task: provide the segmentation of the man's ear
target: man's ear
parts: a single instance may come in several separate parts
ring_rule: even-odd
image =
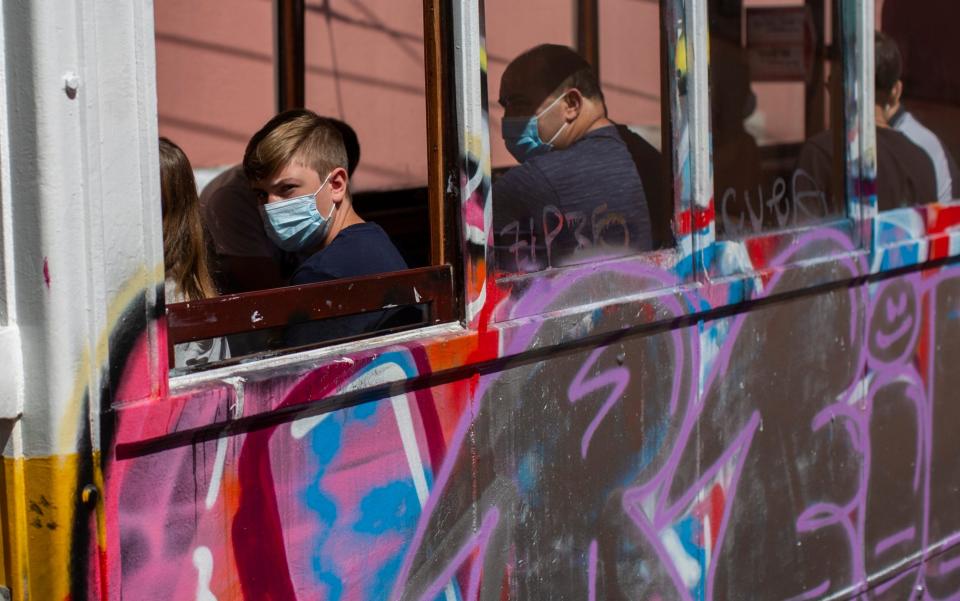
[[[892,89],[891,96],[891,104],[898,104],[901,98],[903,91],[903,84],[901,80],[898,80],[895,84]]]
[[[331,193],[331,199],[336,203],[341,202],[346,196],[349,180],[348,171],[341,167],[337,167],[331,172],[329,182]]]
[[[573,87],[565,93],[564,100],[562,101],[564,109],[563,116],[566,122],[570,122],[575,121],[583,109],[584,103],[584,98],[580,91]]]

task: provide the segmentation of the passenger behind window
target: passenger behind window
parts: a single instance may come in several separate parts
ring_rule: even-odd
[[[269,239],[264,229],[259,200],[244,172],[242,163],[226,170],[207,184],[200,196],[200,206],[213,251],[212,274],[215,282],[223,294],[240,293],[281,287],[286,285],[294,270],[306,257],[281,249]],[[254,331],[229,336],[230,347],[235,355],[246,355],[282,345],[270,331]],[[352,175],[359,163],[360,147],[356,133],[349,125],[339,120],[329,118],[330,122],[341,132],[348,158],[348,175]],[[311,114],[305,110],[293,110],[290,114]]]
[[[184,152],[170,140],[160,137],[159,145],[162,215],[165,273],[165,297],[167,303],[202,300],[216,296],[217,292],[209,272],[208,259],[193,170]],[[229,355],[226,342],[222,337],[176,345],[174,349],[174,367],[190,367],[226,359]]]
[[[888,126],[902,133],[914,143],[924,150],[933,163],[936,180],[936,201],[947,201],[960,196],[960,173],[956,162],[937,135],[923,125],[901,104],[904,88],[902,77],[902,56],[896,43],[891,37],[879,32],[876,35],[877,71],[878,95],[881,82],[895,82],[886,98],[886,103],[882,109],[882,117],[878,111],[878,126],[882,118]]]
[[[899,94],[897,89],[901,74],[900,54],[878,35],[875,41],[875,102],[877,165],[877,195],[878,209],[882,211],[919,205],[937,201],[937,180],[933,162],[928,154],[905,135],[892,127],[888,119],[896,112],[891,106]],[[830,204],[830,192],[832,188],[833,142],[832,133],[828,130],[809,139],[804,145],[799,158],[799,167],[810,176],[805,182],[804,194],[815,194],[821,197],[822,202]]]
[[[262,290],[284,286],[292,273],[303,257],[284,251],[270,241],[264,230],[260,212],[260,202],[243,172],[243,167],[239,164],[226,170],[211,181],[200,194],[200,201],[204,222],[213,245],[213,276],[220,290],[225,294]],[[346,123],[330,118],[330,122],[340,131],[348,155],[348,174],[352,176],[359,162],[360,148],[356,132]],[[290,113],[309,114],[305,110]]]
[[[295,271],[290,281],[291,285],[303,285],[344,278],[404,270],[407,266],[388,236],[377,224],[365,222],[354,210],[349,189],[348,158],[342,135],[334,121],[301,109],[278,114],[252,137],[246,149],[243,162],[244,172],[261,202],[262,226],[270,240],[282,250],[308,257]],[[391,311],[379,311],[302,324],[288,328],[285,338],[288,345],[297,346],[353,336],[381,328],[396,315]]]
[[[499,271],[526,272],[653,249],[650,215],[644,188],[630,152],[613,122],[608,118],[604,98],[594,70],[575,51],[564,46],[544,44],[522,53],[508,65],[501,80],[499,101],[505,110],[501,131],[508,150],[520,164],[503,175],[493,186],[494,243]]]

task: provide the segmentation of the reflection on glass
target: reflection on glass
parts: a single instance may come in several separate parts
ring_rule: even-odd
[[[936,0],[922,12],[900,0],[887,0],[878,6],[878,24],[884,31],[876,36],[876,75],[878,155],[878,203],[881,210],[935,201],[944,202],[960,197],[960,174],[954,157],[960,146],[960,133],[956,125],[960,112],[960,78],[949,58],[953,51],[953,32],[949,30],[950,19],[960,18],[960,4]],[[907,180],[907,190],[886,198],[880,183],[883,177]],[[881,133],[887,138],[896,138],[898,162],[881,153]],[[903,136],[894,136],[889,132],[897,132]],[[910,193],[916,198],[903,198]],[[914,147],[907,146],[907,139]]]
[[[533,10],[529,7],[499,6],[486,2],[488,22],[500,25],[487,28],[491,62],[503,61],[505,68],[491,67],[491,112],[494,167],[493,208],[493,238],[496,270],[501,275],[532,272],[672,246],[670,194],[664,192],[664,165],[661,152],[634,128],[615,123],[608,113],[608,104],[595,68],[567,44],[541,43],[557,38],[549,26],[562,17],[547,10],[554,18],[539,22],[538,37],[527,37],[528,49],[517,51],[517,43],[530,33],[515,25],[516,19],[504,20],[503,14]],[[600,30],[603,68],[610,68],[617,98],[651,88],[658,89],[659,80],[633,82],[626,37],[618,38],[607,20]],[[642,118],[643,134],[659,133],[659,96],[646,94]],[[660,70],[658,51],[639,60],[645,72]],[[651,127],[646,113],[656,114],[657,127]],[[659,32],[659,13],[650,27]],[[658,224],[651,223],[651,212],[658,214]],[[505,54],[503,48],[512,48],[514,54]]]
[[[503,175],[494,185],[494,231],[500,267],[510,271],[526,272],[581,262],[601,256],[613,256],[652,249],[651,226],[643,186],[629,151],[614,124],[607,117],[603,96],[592,67],[572,49],[558,45],[540,45],[522,54],[509,64],[501,81],[499,102],[505,109],[501,130],[506,148],[520,164]]]
[[[875,39],[875,108],[877,151],[877,193],[879,210],[909,207],[931,202],[937,200],[937,179],[932,158],[934,154],[946,164],[946,159],[941,144],[934,134],[924,127],[905,110],[901,104],[903,88],[902,77],[902,59],[897,45],[890,37],[878,32]]]
[[[827,61],[831,22],[829,14],[804,2],[787,0],[774,3],[746,0],[735,7],[712,1],[710,5],[711,65],[710,69],[714,170],[714,198],[716,205],[718,238],[736,238],[833,220],[843,215],[843,157],[840,133],[829,128],[833,113],[838,112],[838,95],[828,93],[827,76],[834,66]]]

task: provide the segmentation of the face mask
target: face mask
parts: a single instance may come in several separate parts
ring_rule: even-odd
[[[316,208],[316,197],[330,178],[329,174],[316,192],[310,194],[262,205],[261,210],[266,232],[271,241],[283,250],[293,252],[305,249],[323,240],[329,228],[331,218],[336,207],[335,203],[326,217],[322,216]]]
[[[538,122],[539,118],[556,105],[566,95],[561,95],[556,99],[541,112],[531,117],[516,117],[504,118],[502,122],[502,133],[507,149],[516,160],[521,163],[531,158],[545,153],[552,149],[552,144],[567,125],[566,121],[548,142],[543,142],[539,134]]]

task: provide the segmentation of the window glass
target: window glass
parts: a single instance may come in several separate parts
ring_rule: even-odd
[[[960,154],[960,75],[955,64],[955,24],[960,15],[960,4],[950,0],[930,0],[918,11],[917,4],[896,0],[877,1],[876,11],[878,32],[875,41],[875,80],[877,140],[877,201],[881,211],[952,200],[960,197],[960,179],[956,159]]]
[[[711,111],[717,234],[719,238],[734,238],[830,221],[845,216],[843,185],[844,159],[841,78],[830,75],[840,73],[838,61],[829,59],[838,53],[831,48],[832,22],[829,3],[797,0],[713,0],[709,3],[710,47]]]
[[[658,5],[617,0],[601,4],[599,20],[599,65],[593,65],[577,53],[577,29],[575,5],[547,0],[520,3],[490,0],[485,3],[487,46],[490,58],[488,86],[494,181],[492,200],[495,268],[499,276],[511,276],[637,253],[671,245],[660,237],[651,220],[653,199],[670,207],[669,194],[663,194],[663,162],[660,151],[660,22]],[[669,224],[672,208],[660,212]]]
[[[663,100],[668,94],[662,77],[661,46],[661,20],[659,3],[647,3],[630,0],[609,0],[599,4],[599,67],[601,84],[610,119],[621,126],[621,134],[632,154],[633,161],[639,170],[643,193],[650,216],[652,249],[671,248],[674,244],[672,225],[674,216],[673,191],[670,164],[670,139],[669,116],[665,114]]]
[[[599,67],[601,83],[609,113],[619,122],[637,131],[657,149],[661,149],[661,104],[660,13],[658,4],[653,2],[647,3],[630,0],[609,0],[599,4],[600,30],[599,43]]]
[[[499,104],[500,84],[506,67],[516,56],[538,44],[550,43],[571,47],[576,46],[576,28],[573,3],[562,0],[530,0],[522,2],[512,2],[508,0],[484,0],[486,46],[488,61],[488,94],[490,141],[493,168],[499,171],[503,168],[517,165],[517,161],[507,149],[502,136],[502,123],[505,109]]]

